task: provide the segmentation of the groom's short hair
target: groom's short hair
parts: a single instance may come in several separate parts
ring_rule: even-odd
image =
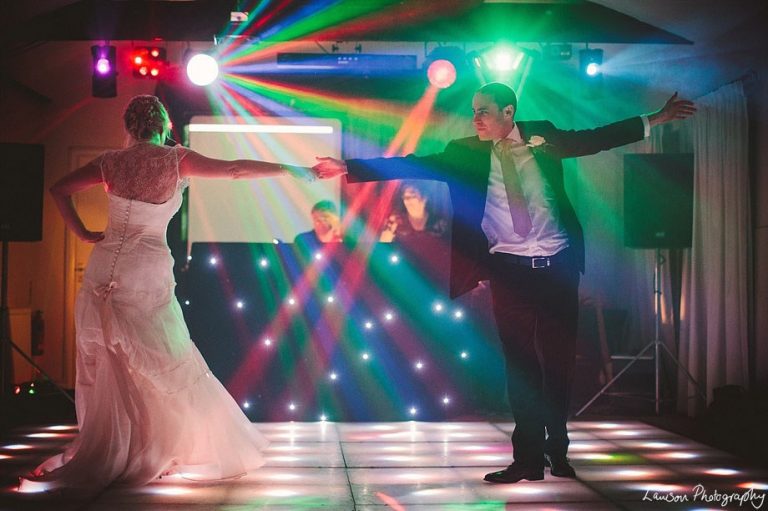
[[[488,96],[496,103],[500,110],[509,105],[512,105],[517,111],[517,98],[513,89],[509,86],[500,82],[491,82],[484,85],[476,92]]]

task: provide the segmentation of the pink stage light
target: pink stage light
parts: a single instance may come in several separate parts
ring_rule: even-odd
[[[106,75],[110,72],[112,67],[110,62],[106,57],[102,57],[97,60],[96,67],[96,72],[102,75]]]
[[[439,59],[432,62],[428,67],[427,74],[429,81],[432,85],[440,89],[444,89],[449,87],[455,83],[457,75],[455,65],[446,59]]]

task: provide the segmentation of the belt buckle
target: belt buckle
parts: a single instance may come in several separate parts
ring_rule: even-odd
[[[550,266],[550,261],[549,257],[531,257],[531,267],[534,269],[545,268]]]

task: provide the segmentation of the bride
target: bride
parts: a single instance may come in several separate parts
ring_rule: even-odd
[[[171,128],[168,114],[157,96],[143,95],[132,98],[123,116],[130,143],[126,149],[107,152],[61,179],[50,190],[67,227],[84,241],[95,243],[76,302],[77,370],[75,393],[79,436],[60,453],[44,462],[20,482],[20,491],[40,491],[55,488],[98,490],[111,484],[143,485],[165,474],[179,474],[185,478],[206,480],[236,477],[262,465],[266,441],[255,429],[220,382],[212,374],[191,339],[174,292],[173,262],[165,237],[168,222],[182,204],[182,192],[190,177],[246,179],[280,175],[288,172],[297,177],[310,177],[308,169],[250,160],[227,161],[208,158],[186,148],[163,146]],[[77,213],[70,198],[74,193],[102,183],[109,196],[109,222],[104,233],[87,230]]]

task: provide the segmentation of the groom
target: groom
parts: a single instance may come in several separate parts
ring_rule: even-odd
[[[493,311],[505,357],[509,403],[516,423],[512,438],[514,462],[503,470],[487,474],[484,480],[496,483],[542,480],[544,465],[548,465],[553,476],[574,478],[575,472],[566,456],[569,442],[566,426],[571,378],[574,366],[578,309],[578,283],[584,268],[584,243],[582,229],[564,189],[562,159],[591,154],[644,139],[652,126],[693,115],[695,108],[692,102],[678,99],[676,92],[659,111],[590,130],[560,130],[548,121],[515,121],[517,98],[513,90],[503,83],[489,83],[477,90],[472,101],[475,136],[451,141],[442,153],[425,156],[342,160],[321,157],[313,169],[319,178],[330,178],[347,173],[348,183],[408,178],[446,181],[453,205],[450,289],[452,299],[474,288],[480,280],[490,280]]]

